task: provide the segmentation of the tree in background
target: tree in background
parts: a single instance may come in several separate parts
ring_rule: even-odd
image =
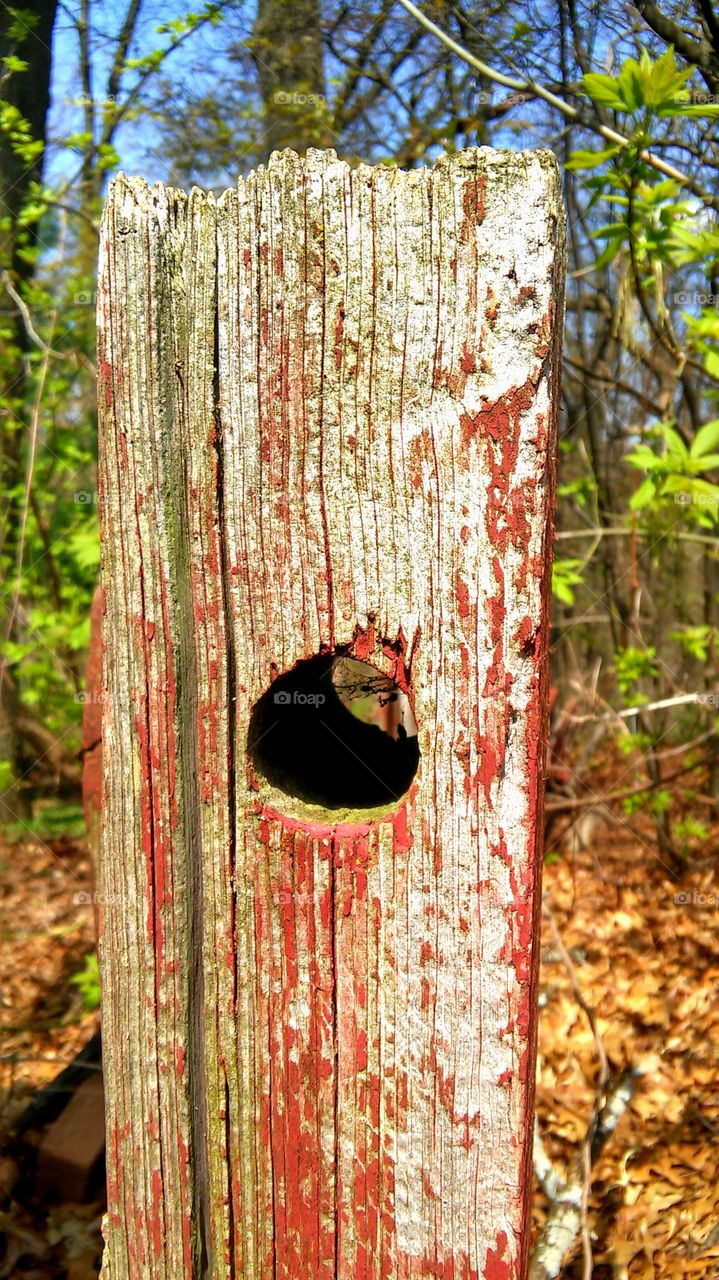
[[[114,144],[119,131],[142,117],[146,96],[167,62],[202,30],[218,22],[223,6],[206,3],[201,12],[161,25],[143,19],[143,0],[130,0],[122,16],[112,13],[113,29],[102,6],[83,0],[70,19],[54,5],[35,5],[32,11],[3,5],[0,15],[2,82],[0,89],[0,154],[2,173],[0,220],[2,323],[0,334],[0,399],[4,518],[1,544],[3,652],[0,667],[0,821],[25,820],[35,794],[77,795],[80,776],[80,724],[90,604],[99,562],[96,481],[94,291],[97,236],[102,197],[108,176],[120,163]],[[52,39],[73,51],[75,81],[60,113],[61,134],[48,136]],[[56,171],[51,182],[47,178],[50,161]]]
[[[4,517],[1,544],[4,575],[2,622],[5,643],[13,643],[19,633],[20,585],[25,527],[22,519],[24,488],[23,460],[38,412],[33,406],[32,343],[29,328],[18,306],[18,292],[29,293],[42,247],[32,200],[42,181],[51,74],[51,42],[57,0],[49,0],[30,11],[4,5],[0,11],[0,259],[0,305],[4,311],[0,336],[0,473]],[[5,788],[28,760],[28,750],[41,753],[51,747],[41,723],[23,713],[15,681],[4,655],[0,657],[0,771],[0,788]]]

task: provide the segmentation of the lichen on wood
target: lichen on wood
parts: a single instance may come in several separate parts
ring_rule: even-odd
[[[453,1277],[510,1280],[525,1273],[531,1153],[548,602],[563,283],[563,220],[557,167],[550,153],[479,150],[442,158],[430,169],[349,168],[330,152],[282,153],[216,200],[120,177],[112,184],[103,223],[98,307],[104,614],[102,937],[109,1205],[105,1267],[112,1279]],[[254,771],[246,743],[253,707],[276,677],[312,655],[336,652],[372,663],[407,692],[419,729],[420,769],[392,814],[296,816]]]

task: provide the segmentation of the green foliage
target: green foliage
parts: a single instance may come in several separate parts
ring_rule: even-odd
[[[659,512],[669,499],[675,506],[675,520],[682,509],[687,519],[705,527],[715,527],[719,518],[719,486],[705,478],[705,474],[719,468],[719,420],[713,420],[700,428],[688,447],[671,423],[658,424],[647,436],[654,441],[654,446],[643,443],[636,446],[626,459],[632,467],[648,473],[633,495],[629,504],[632,510]]]
[[[671,793],[665,788],[659,788],[649,793],[649,807],[651,812],[656,815],[662,814],[668,812],[671,808],[673,803]]]
[[[633,114],[647,109],[661,116],[683,114],[687,109],[688,98],[685,87],[692,74],[691,70],[679,70],[676,65],[673,49],[669,48],[655,63],[644,50],[639,59],[627,58],[616,77],[595,73],[584,74],[583,90],[598,105],[609,107],[621,113]],[[708,108],[706,114],[719,115],[719,108]]]
[[[567,605],[573,605],[575,597],[575,588],[583,583],[581,570],[584,561],[574,558],[566,558],[564,559],[555,559],[552,568],[552,590],[555,598]]]
[[[630,257],[638,288],[647,288],[655,298],[658,315],[664,322],[670,314],[665,292],[668,274],[683,266],[701,267],[705,279],[716,279],[716,264],[719,257],[719,229],[706,226],[701,204],[684,192],[684,184],[672,177],[663,177],[646,161],[646,152],[660,123],[668,119],[719,119],[719,102],[693,103],[687,86],[694,69],[679,70],[671,47],[655,62],[644,51],[639,59],[628,58],[616,76],[589,72],[583,79],[584,92],[597,106],[618,111],[628,142],[594,150],[576,150],[569,159],[567,169],[590,171],[585,186],[593,191],[592,202],[602,199],[618,216],[593,232],[594,237],[606,243],[595,264],[598,270],[623,256]],[[676,297],[694,302],[696,309],[684,315],[689,343],[703,356],[706,374],[719,382],[719,314],[712,293],[678,289]]]
[[[626,816],[630,816],[636,813],[641,812],[647,808],[646,794],[638,794],[624,797],[622,801],[622,808]]]
[[[669,638],[677,641],[688,656],[706,664],[709,660],[710,653],[713,649],[717,633],[715,627],[706,624],[692,626],[688,625],[669,632]]]
[[[620,690],[625,697],[631,693],[633,704],[638,705],[647,700],[644,696],[636,692],[636,686],[641,679],[657,677],[658,671],[656,649],[652,646],[646,646],[642,648],[629,646],[615,652],[614,658],[616,679]]]
[[[9,41],[13,43],[22,44],[33,32],[39,21],[39,15],[30,9],[8,5],[5,6],[7,18],[9,19],[7,31]]]
[[[590,501],[596,494],[596,482],[593,476],[585,473],[569,482],[558,485],[557,492],[558,499],[573,498],[580,508],[586,508]]]
[[[30,124],[15,105],[4,99],[0,99],[0,131],[6,135],[14,152],[21,158],[27,167],[31,166],[44,151],[43,142],[33,139]]]
[[[674,835],[681,843],[680,853],[683,858],[688,858],[692,851],[692,843],[697,842],[701,845],[710,838],[710,829],[705,823],[688,815],[674,826]]]
[[[70,977],[70,982],[78,988],[84,1009],[89,1012],[99,1008],[101,1001],[101,988],[97,953],[91,952],[85,958],[85,965],[83,969]]]
[[[70,838],[81,839],[85,833],[85,825],[83,809],[80,804],[43,802],[37,806],[31,820],[31,829],[34,836],[41,840],[49,842],[62,838]],[[7,822],[2,825],[3,840],[10,844],[18,843],[27,839],[29,826],[24,822]],[[8,786],[12,781],[12,769],[9,762],[3,762],[7,770],[6,777]],[[0,780],[0,791],[3,784]]]
[[[616,735],[616,744],[621,754],[628,757],[640,753],[644,753],[652,747],[652,739],[647,733],[640,731],[628,733],[621,731]]]

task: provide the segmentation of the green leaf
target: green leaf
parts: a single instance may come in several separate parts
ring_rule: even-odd
[[[700,118],[719,118],[719,104],[711,103],[705,104],[692,104],[687,106],[669,107],[664,108],[658,113],[662,116],[676,116]]]
[[[668,424],[665,423],[660,425],[659,430],[667,445],[669,454],[683,461],[687,460],[689,456],[688,450],[683,440],[676,430]]]
[[[701,458],[715,450],[719,444],[719,418],[703,425],[698,431],[691,444],[690,453],[691,458]]]
[[[574,587],[582,584],[582,576],[577,570],[582,567],[582,561],[574,558],[555,559],[552,571],[552,586],[553,594],[563,603],[571,606],[574,602]]]
[[[2,58],[2,61],[7,71],[11,73],[20,73],[28,70],[28,63],[19,58],[15,55],[9,55]]]
[[[691,469],[693,474],[702,473],[709,470],[713,470],[719,467],[719,454],[715,453],[706,455],[698,459],[690,459]]]
[[[626,234],[622,233],[608,240],[604,248],[595,261],[594,266],[594,270],[599,270],[610,264],[622,251],[627,240]]]
[[[637,469],[655,471],[664,469],[664,461],[645,444],[639,444],[632,453],[625,456],[628,463]]]
[[[618,89],[616,81],[612,77],[597,73],[589,73],[584,75],[582,84],[587,95],[597,104],[614,108],[620,110],[624,110],[624,100]]]
[[[630,499],[629,506],[631,510],[636,511],[644,509],[651,504],[656,495],[656,487],[654,482],[651,478],[647,477],[638,487]]]
[[[565,169],[575,171],[596,168],[615,156],[621,148],[617,146],[611,146],[600,151],[580,150],[573,152],[565,165]]]
[[[645,105],[644,90],[640,65],[635,59],[630,58],[625,61],[617,78],[617,89],[627,110],[634,111]]]

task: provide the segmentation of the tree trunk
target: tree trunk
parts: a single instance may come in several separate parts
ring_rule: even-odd
[[[253,31],[252,51],[264,106],[261,158],[267,160],[272,152],[290,147],[302,154],[309,147],[328,145],[332,140],[327,120],[321,27],[320,0],[294,0],[289,6],[285,0],[259,0]]]
[[[112,184],[103,229],[98,302],[104,617],[102,936],[109,1198],[105,1278],[189,1278],[520,1277],[526,1270],[531,1163],[550,567],[563,272],[563,229],[558,173],[551,153],[468,151],[411,173],[345,166],[331,153],[283,154],[218,200],[119,179]],[[380,738],[365,770],[334,733],[350,801],[322,803],[257,764],[273,733],[282,750],[297,725],[296,775],[328,781],[313,754],[321,730],[340,723],[326,683],[320,704],[297,692],[311,664],[326,674],[335,653],[373,664],[406,692],[419,728],[420,767],[405,793],[378,804]]]

